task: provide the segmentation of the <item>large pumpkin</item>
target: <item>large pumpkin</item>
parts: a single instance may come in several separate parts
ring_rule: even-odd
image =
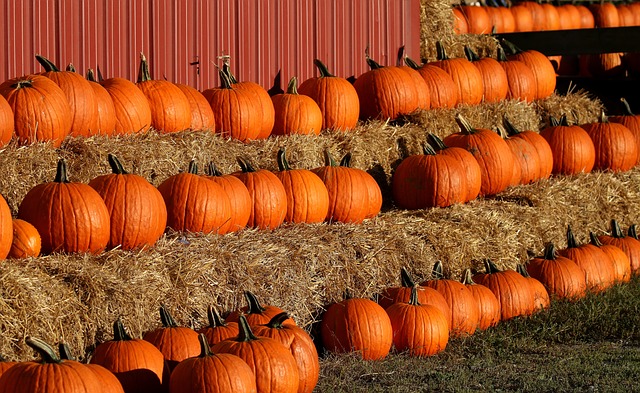
[[[427,84],[430,96],[430,105],[432,109],[445,108],[453,108],[459,103],[459,95],[457,87],[455,83],[449,74],[441,68],[428,63],[420,66],[414,61],[407,57],[404,60],[407,65],[415,70],[420,74]]]
[[[164,233],[167,223],[167,209],[161,193],[142,176],[128,173],[117,158],[113,154],[108,154],[108,161],[113,173],[99,176],[89,182],[89,186],[96,190],[104,200],[110,216],[110,237],[108,247],[112,248],[118,246],[125,250],[129,250],[147,247],[153,245]]]
[[[508,135],[504,135],[504,139],[512,152],[514,157],[514,167],[518,167],[520,175],[514,185],[524,184],[524,185],[532,183],[540,179],[541,168],[538,152],[534,146],[527,140],[522,138],[512,137]]]
[[[314,63],[320,76],[308,79],[301,84],[298,89],[299,93],[309,96],[318,104],[323,116],[322,129],[326,129],[347,131],[353,129],[356,125],[359,118],[359,102],[358,95],[353,85],[343,78],[332,75],[324,64],[319,60],[315,58]]]
[[[591,171],[595,164],[595,147],[592,140],[587,132],[582,128],[576,125],[570,126],[567,122],[566,116],[563,116],[559,121],[552,117],[550,126],[541,130],[540,134],[548,143],[553,154],[553,165],[552,174],[559,174],[570,175],[583,172],[587,173]]]
[[[86,367],[90,369],[96,377],[101,389],[95,392],[98,393],[124,393],[123,387],[115,375],[104,367],[96,364],[87,364]],[[60,357],[61,360],[68,360],[77,361],[77,358],[72,353],[68,344],[64,342],[60,342],[58,345]]]
[[[13,112],[15,134],[20,145],[26,145],[38,142],[51,142],[54,148],[59,147],[71,130],[72,112],[65,94],[59,86],[50,79],[41,75],[27,75],[6,80],[0,86],[0,93],[7,101]],[[5,135],[2,140],[7,140]]]
[[[189,128],[191,124],[191,106],[187,98],[180,88],[173,83],[165,80],[155,80],[151,78],[148,63],[145,56],[141,51],[140,56],[140,64],[137,82],[137,86],[144,94],[147,98],[151,111],[151,126],[158,131],[167,133],[181,131]]]
[[[464,49],[466,58],[479,70],[482,77],[483,93],[483,102],[498,102],[504,100],[507,96],[509,87],[507,77],[505,70],[497,60],[490,57],[486,57],[480,58],[469,46],[465,46]]]
[[[634,114],[625,98],[621,98],[625,111],[625,115],[613,116],[609,116],[609,120],[610,122],[622,124],[630,130],[634,136],[636,143],[636,145],[640,147],[640,116]],[[636,164],[640,164],[640,150],[639,148],[638,159],[636,160]]]
[[[449,58],[446,53],[440,41],[436,41],[437,55],[437,61],[428,64],[434,65],[441,68],[451,76],[457,88],[459,103],[463,103],[473,105],[478,104],[482,101],[484,88],[482,75],[478,69],[470,61],[465,58]]]
[[[105,88],[112,98],[114,106],[116,119],[115,134],[123,134],[144,133],[148,131],[151,126],[152,118],[150,103],[144,93],[132,82],[127,79],[117,77],[105,79],[103,79],[98,68],[98,82]]]
[[[551,297],[562,299],[577,300],[584,297],[587,289],[584,271],[573,261],[567,258],[557,255],[555,247],[553,243],[549,243],[545,248],[543,256],[535,257],[530,260],[526,267],[527,272],[534,278],[542,282]]]
[[[529,283],[532,289],[534,298],[534,312],[549,308],[550,306],[550,297],[548,292],[544,285],[538,280],[530,276],[524,264],[518,263],[516,267],[516,271],[524,277]]]
[[[114,134],[116,125],[116,113],[114,103],[112,98],[108,91],[97,81],[93,70],[89,69],[86,74],[86,78],[94,91],[96,100],[97,108],[96,122],[90,131],[95,134],[108,135]]]
[[[590,232],[590,244],[594,245],[604,252],[611,260],[613,264],[615,274],[614,275],[614,284],[630,282],[631,277],[631,265],[630,260],[626,253],[619,247],[612,244],[603,244],[593,232]]]
[[[536,179],[545,179],[549,178],[553,170],[553,152],[549,144],[544,137],[541,136],[539,132],[528,130],[523,131],[518,129],[505,117],[503,119],[503,124],[508,136],[511,138],[520,138],[525,140],[533,146],[539,163],[539,172]]]
[[[393,340],[393,332],[391,322],[388,315],[381,306],[369,299],[363,298],[352,298],[347,294],[344,300],[329,306],[323,315],[320,324],[320,331],[323,345],[331,353],[355,353],[364,360],[378,360],[387,356],[390,351]]]
[[[478,324],[478,329],[485,330],[498,324],[501,319],[501,310],[500,303],[497,297],[489,288],[484,285],[478,284],[473,281],[471,269],[465,269],[462,275],[461,281],[471,292],[477,303],[479,315]]]
[[[464,201],[467,202],[477,198],[480,192],[482,183],[482,172],[478,162],[472,154],[467,150],[461,147],[452,146],[448,146],[438,137],[434,134],[429,133],[427,136],[428,143],[432,146],[437,153],[440,154],[452,157],[458,161],[463,167],[465,174],[467,186],[467,194]]]
[[[191,111],[191,120],[189,128],[193,130],[207,130],[215,133],[215,120],[213,111],[203,94],[194,88],[188,85],[175,83],[176,85],[185,95],[190,105]]]
[[[157,187],[165,202],[167,213],[167,226],[177,231],[184,231],[196,233],[212,233],[225,234],[230,231],[231,219],[231,207],[228,195],[219,185],[203,176],[197,175],[197,166],[194,161],[190,161],[188,171],[171,176]]]
[[[45,70],[42,75],[52,80],[61,88],[65,95],[70,106],[72,117],[70,135],[75,136],[88,136],[98,133],[97,127],[98,105],[94,91],[89,82],[81,75],[73,71],[60,70],[58,67],[46,58],[40,55],[36,55],[36,60],[42,65]]]
[[[508,60],[503,50],[500,46],[498,49],[498,60],[506,75],[507,83],[508,87],[506,97],[510,99],[517,99],[530,102],[536,99],[537,89],[537,84],[536,77],[531,68],[523,62],[516,59]]]
[[[296,77],[292,77],[290,81],[286,92],[282,94],[277,94],[271,97],[275,111],[275,121],[271,134],[274,135],[308,134],[319,135],[322,129],[323,117],[319,106],[314,100],[305,95],[298,94]]]
[[[536,80],[536,99],[540,99],[548,97],[554,92],[556,84],[556,75],[553,66],[548,58],[540,52],[533,50],[528,50],[524,51],[518,48],[515,45],[505,40],[500,41],[509,51],[509,59],[523,62],[532,70]]]
[[[595,149],[595,160],[594,169],[599,170],[609,170],[615,172],[630,170],[636,164],[638,156],[638,148],[634,135],[628,128],[621,124],[609,122],[602,109],[598,122],[585,124],[581,126],[589,135],[593,142]]]
[[[92,188],[86,184],[68,181],[65,160],[59,159],[57,167],[57,172],[55,181],[37,185],[30,190],[21,202],[18,211],[18,217],[32,224],[39,231],[42,241],[42,251],[46,253],[61,251],[70,253],[79,252],[99,253],[105,249],[109,241],[110,233],[110,223],[109,212],[101,196]]]
[[[209,162],[207,166],[207,178],[221,186],[229,198],[231,207],[231,219],[229,232],[234,232],[246,227],[251,214],[253,203],[251,197],[247,188],[241,180],[231,174],[223,175],[217,168],[213,162]]]
[[[482,175],[480,195],[494,195],[504,190],[510,184],[513,174],[514,156],[506,143],[496,132],[486,129],[475,129],[461,115],[457,115],[456,119],[460,127],[460,132],[449,135],[444,139],[444,143],[449,146],[455,146],[463,148],[471,152],[478,162],[480,166]]]

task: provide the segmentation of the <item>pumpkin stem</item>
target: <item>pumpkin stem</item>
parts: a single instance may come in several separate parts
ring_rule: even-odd
[[[443,142],[444,141],[434,134],[429,133],[427,136],[427,140],[430,146],[436,151],[441,151],[449,147]]]
[[[487,258],[487,259],[484,260],[484,264],[485,268],[487,274],[492,274],[499,273],[500,271],[494,263],[494,262]]]
[[[222,70],[219,70],[219,74],[221,82],[221,84],[220,88],[227,89],[232,89],[232,82],[230,76]]]
[[[374,60],[367,56],[366,61],[371,70],[375,70],[377,69],[384,68]]]
[[[234,84],[238,82],[237,79],[234,74],[233,74],[229,65],[226,61],[223,65],[222,70],[227,77],[228,77],[231,84]]]
[[[506,47],[509,52],[509,54],[514,55],[522,52],[522,50],[516,46],[516,45],[509,41],[503,38],[500,41],[501,46]]]
[[[324,153],[325,162],[325,166],[338,166],[338,165],[333,158],[328,149],[325,149],[323,153]]]
[[[74,67],[72,63],[69,63],[66,68],[66,71],[73,72],[77,72],[75,66]]]
[[[18,81],[17,82],[12,84],[11,87],[15,89],[19,89],[27,87],[32,87],[32,81],[27,79],[23,79]]]
[[[598,120],[601,123],[609,123],[608,118],[605,114],[604,108],[603,107],[600,111],[599,117]]]
[[[121,175],[124,174],[128,174],[128,172],[124,169],[122,165],[116,156],[110,153],[108,155],[108,161],[111,168],[113,174],[117,174]]]
[[[351,292],[349,288],[346,288],[344,291],[343,295],[343,299],[346,300],[352,299],[353,297]]]
[[[545,246],[544,255],[544,259],[547,260],[555,260],[556,258],[556,249],[554,244],[550,242]]]
[[[423,147],[423,154],[426,155],[436,155],[436,151],[435,150],[429,143],[425,142],[422,147]]]
[[[211,349],[207,339],[205,335],[203,333],[199,333],[198,338],[200,345],[201,352],[200,353],[199,358],[209,357],[214,355],[214,354]]]
[[[96,79],[95,73],[93,69],[89,68],[87,71],[86,75],[86,79],[93,82],[97,82]]]
[[[168,328],[173,328],[178,327],[177,323],[176,322],[164,304],[162,304],[159,309],[160,313],[161,320],[163,327]]]
[[[38,54],[35,55],[36,59],[45,70],[45,72],[52,72],[50,71],[56,72],[60,72],[60,69],[53,63],[48,59],[43,56],[42,56]]]
[[[0,362],[6,362],[6,358],[3,357],[5,356],[0,355]]]
[[[497,49],[497,60],[500,62],[504,62],[508,61],[504,48],[503,48],[500,46],[498,46]]]
[[[67,168],[65,160],[61,158],[61,159],[58,160],[57,167],[56,178],[55,176],[54,182],[59,183],[69,183],[67,172]]]
[[[619,99],[622,103],[624,107],[625,111],[628,116],[634,116],[634,113],[633,113],[627,100],[623,97]]]
[[[568,225],[567,228],[566,234],[567,238],[567,248],[576,248],[579,246],[572,231],[571,226],[572,225]]]
[[[405,57],[404,60],[405,64],[411,68],[415,70],[418,70],[421,66],[416,62],[410,58],[409,57]]]
[[[405,50],[405,46],[403,44],[398,50],[396,61],[396,66],[400,67],[401,66],[403,65],[403,59]]]
[[[96,70],[97,72],[98,82],[100,82],[104,81],[104,77],[103,76],[101,70],[99,66],[97,66]]]
[[[350,167],[351,165],[351,160],[352,156],[350,152],[349,152],[345,154],[341,160],[339,165],[343,167]]]
[[[624,238],[625,236],[616,220],[612,218],[611,223],[611,228],[612,236],[615,238]]]
[[[530,278],[530,275],[526,269],[525,265],[521,263],[518,263],[516,266],[516,271],[520,274],[525,277]]]
[[[434,264],[431,275],[432,279],[436,280],[443,279],[444,277],[443,270],[443,266],[442,262],[439,260],[434,263]]]
[[[150,81],[151,79],[148,62],[143,52],[140,52],[140,62],[137,83],[145,82],[146,81]]]
[[[478,131],[472,127],[468,120],[464,118],[461,114],[457,113],[455,117],[456,122],[464,134],[469,135],[473,134]]]
[[[411,305],[415,306],[419,306],[420,304],[420,302],[418,300],[418,286],[412,286],[411,288],[411,292],[410,299],[408,303]]]
[[[225,321],[220,315],[217,310],[214,306],[210,305],[207,311],[207,315],[210,329],[211,328],[228,326],[227,325]]]
[[[28,337],[24,340],[26,344],[37,352],[41,357],[43,363],[48,364],[56,363],[58,364],[63,362],[56,354],[54,349],[48,344],[42,340],[32,337]]]
[[[239,157],[237,157],[238,164],[239,164],[243,173],[254,172],[256,172],[256,170],[251,164],[247,158]]]
[[[560,126],[560,121],[554,117],[550,115],[549,120],[550,127],[556,127]]]
[[[313,63],[316,67],[320,75],[319,76],[320,78],[325,77],[333,77],[334,75],[330,73],[327,67],[322,61],[318,59],[314,59]]]
[[[563,114],[560,120],[560,125],[563,126],[569,126],[568,120],[566,114],[564,116]]]
[[[198,172],[198,168],[195,159],[194,159],[192,160],[191,160],[188,166],[187,173],[192,174],[197,174]]]
[[[401,267],[401,283],[402,287],[414,287],[415,285],[414,281],[405,267]]]
[[[448,60],[449,58],[447,55],[444,47],[440,41],[436,41],[435,46],[436,44],[437,60],[439,61]]]
[[[506,131],[508,136],[514,136],[522,132],[516,128],[508,119],[507,116],[503,117],[503,124],[504,128]]]
[[[628,229],[628,236],[636,239],[637,241],[638,239],[638,237],[636,229],[636,224],[632,224]]]
[[[590,232],[589,235],[590,240],[590,244],[594,245],[597,247],[601,247],[602,245],[602,243],[598,238],[593,232]]]
[[[73,360],[73,361],[77,360],[73,354],[72,353],[70,348],[68,344],[62,342],[58,344],[58,348],[60,355],[60,359],[63,360]]]
[[[205,169],[205,173],[209,176],[213,176],[215,177],[222,176],[222,174],[217,167],[213,161],[210,161]]]
[[[298,95],[297,86],[297,77],[293,76],[290,80],[288,84],[287,90],[286,92],[287,94],[291,94]]]
[[[470,47],[465,45],[464,48],[465,57],[470,61],[472,62],[480,60],[480,58],[477,53],[474,52]]]
[[[476,285],[472,278],[472,272],[470,268],[467,268],[463,273],[461,283],[465,285]]]
[[[259,314],[265,311],[266,309],[260,303],[256,296],[256,295],[249,291],[245,291],[244,294],[246,300],[248,304],[247,314]]]
[[[290,315],[286,312],[282,312],[271,318],[267,325],[270,328],[279,329],[283,328],[283,324],[286,320],[290,318]]]
[[[280,171],[284,171],[291,170],[291,169],[288,162],[286,158],[286,149],[285,147],[281,147],[278,152],[277,155],[277,160],[278,166]]]
[[[114,323],[113,327],[114,333],[114,341],[127,341],[132,339],[130,335],[127,333],[121,318],[118,318]]]
[[[240,314],[238,323],[239,325],[239,334],[235,341],[242,342],[247,342],[259,339],[253,333],[245,316]]]

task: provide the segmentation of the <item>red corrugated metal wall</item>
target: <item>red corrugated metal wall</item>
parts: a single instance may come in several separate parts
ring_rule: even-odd
[[[0,75],[4,79],[24,74],[43,71],[33,56],[38,53],[48,57],[62,68],[72,62],[79,71],[100,66],[105,77],[118,76],[136,80],[140,51],[149,57],[153,77],[189,84],[201,90],[218,84],[216,66],[221,56],[230,56],[231,67],[240,80],[252,80],[270,89],[277,74],[281,73],[282,87],[294,75],[303,80],[314,75],[313,58],[322,58],[336,75],[347,77],[365,72],[364,50],[369,45],[371,57],[383,64],[393,64],[399,46],[405,45],[409,56],[419,58],[420,48],[419,0],[66,0],[0,0],[0,41],[3,57],[0,63]]]

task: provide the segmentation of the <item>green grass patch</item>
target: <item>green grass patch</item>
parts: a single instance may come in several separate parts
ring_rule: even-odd
[[[494,328],[467,337],[451,340],[443,353],[426,359],[416,359],[403,354],[394,354],[381,361],[373,362],[362,361],[353,356],[326,355],[321,362],[321,377],[317,388],[317,392],[400,392],[433,391],[461,392],[468,391],[514,391],[537,392],[574,391],[637,391],[640,387],[638,380],[640,373],[640,279],[635,279],[631,283],[617,286],[601,294],[592,294],[577,302],[554,301],[550,309],[528,318],[517,318],[500,324]]]

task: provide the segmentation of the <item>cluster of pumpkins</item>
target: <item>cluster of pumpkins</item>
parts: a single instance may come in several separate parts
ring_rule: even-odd
[[[68,180],[66,162],[59,159],[56,177],[53,181],[34,186],[25,196],[19,206],[16,220],[12,220],[7,202],[0,196],[0,246],[0,257],[35,257],[41,252],[96,253],[117,247],[126,250],[140,249],[153,245],[162,235],[167,227],[179,232],[227,234],[248,227],[271,230],[285,223],[301,223],[338,222],[359,223],[378,214],[382,205],[381,189],[373,177],[365,171],[349,166],[351,154],[346,154],[338,164],[325,150],[326,165],[311,170],[290,168],[283,147],[277,154],[279,171],[254,168],[248,159],[238,158],[241,170],[223,176],[212,162],[208,166],[207,175],[199,175],[194,161],[190,162],[188,170],[169,177],[156,188],[140,175],[127,173],[115,155],[107,155],[113,173],[98,176],[87,184]]]
[[[398,166],[392,175],[392,189],[394,201],[399,208],[418,209],[433,207],[443,207],[472,200],[479,195],[495,195],[510,186],[527,184],[556,175],[572,175],[596,170],[617,172],[630,170],[640,162],[640,138],[639,117],[632,114],[608,117],[602,111],[598,122],[579,125],[569,125],[565,115],[559,120],[551,118],[550,125],[539,132],[518,130],[505,118],[503,127],[506,132],[474,128],[459,114],[456,119],[460,127],[460,132],[452,134],[442,140],[433,134],[429,134],[423,153],[407,157]]]
[[[640,271],[640,244],[633,224],[624,235],[616,221],[611,220],[612,234],[597,236],[590,232],[590,243],[578,244],[570,226],[567,230],[567,247],[557,251],[552,242],[547,245],[543,255],[518,265],[516,269],[499,270],[491,260],[484,261],[486,271],[474,274],[470,268],[465,270],[460,281],[444,278],[442,262],[435,262],[430,278],[417,286],[405,268],[401,272],[401,286],[388,288],[378,295],[376,301],[366,298],[355,298],[346,293],[344,300],[328,306],[319,323],[320,345],[331,353],[355,353],[364,360],[377,360],[386,357],[393,350],[418,357],[432,356],[445,350],[450,338],[470,335],[516,317],[529,316],[550,307],[552,299],[578,300],[589,292],[600,293],[615,285],[627,282]],[[39,339],[27,338],[26,343],[41,355],[39,362],[0,362],[0,393],[31,390],[16,390],[21,382],[27,380],[42,387],[41,392],[52,392],[64,385],[66,392],[162,392],[179,393],[279,391],[295,393],[312,392],[319,379],[319,359],[316,344],[308,333],[297,325],[287,312],[273,305],[262,306],[253,293],[246,291],[245,295],[248,305],[222,318],[213,306],[208,309],[209,324],[196,330],[178,325],[164,305],[160,307],[161,327],[145,333],[142,339],[131,338],[120,319],[114,321],[114,339],[96,345],[88,364],[75,361],[68,347],[61,343],[58,356],[52,347]]]

